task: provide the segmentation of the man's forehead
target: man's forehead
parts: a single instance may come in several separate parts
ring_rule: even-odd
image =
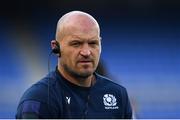
[[[88,22],[91,23],[97,23],[97,21],[90,15],[86,13],[80,12],[70,12],[70,13],[66,15],[63,17],[63,21],[66,22],[66,21],[69,22],[71,21],[78,22],[80,21],[84,23]]]
[[[86,37],[77,36],[73,36],[73,38],[77,38],[81,40],[81,39],[84,40],[82,39],[87,40],[98,40],[99,38],[99,36]]]
[[[99,26],[96,20],[90,15],[86,13],[82,12],[75,11],[73,12],[68,13],[61,18],[58,23],[58,27],[56,35],[57,36],[62,37],[59,39],[61,39],[65,36],[70,35],[83,34],[78,36],[84,36],[84,35],[89,38],[88,36],[92,37],[92,36],[96,35],[99,36],[100,32]]]
[[[87,32],[88,32],[93,29],[94,29],[94,28],[98,30],[99,29],[97,24],[91,19],[83,16],[72,16],[74,17],[70,18],[65,22],[64,23],[64,28],[75,29],[75,28],[81,30],[86,33]]]
[[[69,40],[67,41],[74,41],[74,40],[83,42],[84,40],[84,42],[87,41],[99,41],[100,39],[100,37],[98,36],[86,37],[74,35],[70,35],[67,39]]]

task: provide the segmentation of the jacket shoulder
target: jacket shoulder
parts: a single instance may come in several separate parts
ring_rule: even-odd
[[[50,88],[54,88],[52,86],[56,84],[56,79],[54,79],[54,73],[52,73],[54,72],[50,73],[46,76],[34,84],[26,90],[21,98],[20,102],[22,102],[28,100],[35,100],[41,102],[47,102],[47,99],[49,95],[50,89]]]
[[[95,75],[97,75],[97,79],[103,84],[107,87],[109,87],[115,89],[125,90],[126,92],[126,88],[123,86],[117,83],[116,83],[111,79],[101,75],[97,74]]]

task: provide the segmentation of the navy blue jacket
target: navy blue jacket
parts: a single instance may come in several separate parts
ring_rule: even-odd
[[[113,82],[106,78],[95,73],[94,74],[96,78],[96,82],[93,86],[89,87],[81,87],[71,83],[64,78],[60,74],[57,70],[50,73],[44,78],[33,85],[25,92],[21,99],[17,109],[16,118],[20,119],[21,118],[76,118],[99,119],[97,118],[107,119],[111,118],[116,119],[130,119],[132,116],[132,111],[127,92],[125,88]]]

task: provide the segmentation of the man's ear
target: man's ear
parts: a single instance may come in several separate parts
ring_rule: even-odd
[[[59,41],[53,40],[52,39],[51,44],[52,52],[60,57],[61,53],[60,55],[60,46],[58,42]]]
[[[51,48],[52,50],[56,48],[56,40],[52,40],[51,43]]]

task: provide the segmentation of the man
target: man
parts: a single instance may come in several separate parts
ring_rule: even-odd
[[[132,117],[132,112],[130,104],[127,93],[125,88],[119,85],[114,83],[105,77],[101,76],[94,72],[97,68],[100,56],[101,50],[101,46],[100,29],[98,24],[96,20],[90,15],[86,13],[79,11],[72,11],[62,16],[57,25],[56,36],[56,40],[51,40],[51,46],[53,50],[58,56],[58,64],[56,70],[50,73],[44,78],[35,84],[25,92],[23,96],[20,101],[17,111],[16,118],[93,118],[104,118],[102,119],[111,118],[124,118],[124,119]]]

